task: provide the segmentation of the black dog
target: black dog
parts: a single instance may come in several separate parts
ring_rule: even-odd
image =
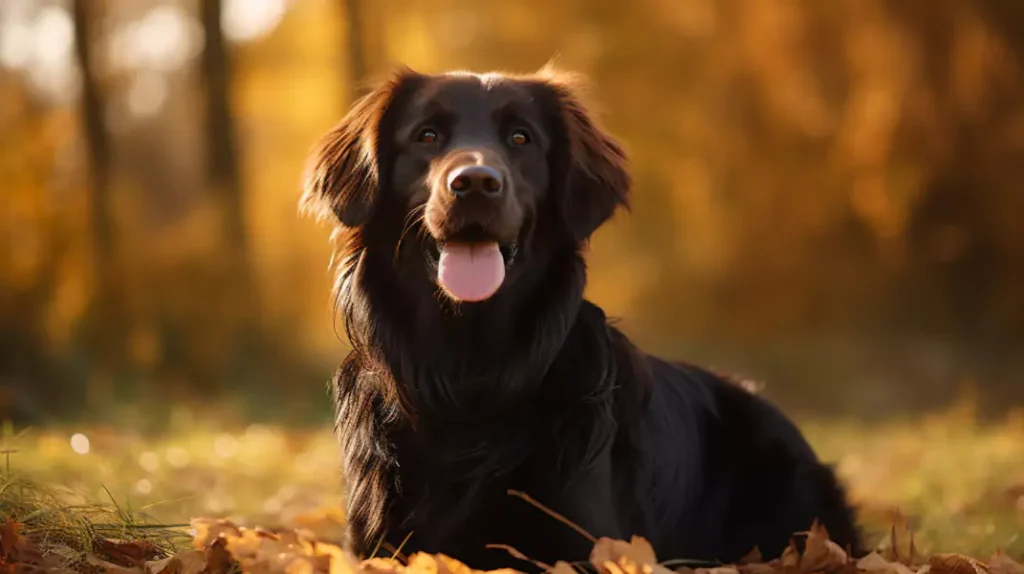
[[[820,520],[840,545],[859,546],[854,520],[833,473],[819,462],[795,426],[776,409],[732,382],[692,366],[669,363],[637,351],[596,306],[583,299],[586,274],[583,252],[591,233],[627,202],[630,185],[624,153],[584,109],[570,76],[547,69],[532,75],[451,73],[434,77],[403,70],[362,99],[321,143],[310,162],[302,205],[338,221],[343,232],[337,294],[353,349],[335,376],[334,389],[348,495],[349,546],[360,555],[370,554],[383,541],[408,551],[443,552],[477,568],[530,566],[486,545],[508,544],[540,562],[586,560],[592,545],[582,536],[507,491],[521,490],[596,536],[649,538],[659,557],[734,561],[757,545],[767,558],[780,554],[793,534]]]

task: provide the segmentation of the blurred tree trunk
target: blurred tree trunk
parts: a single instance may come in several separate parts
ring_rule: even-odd
[[[231,321],[231,348],[226,349],[220,364],[215,367],[220,373],[207,373],[212,380],[193,382],[211,390],[212,383],[222,390],[226,377],[243,376],[240,372],[256,358],[255,363],[267,367],[269,362],[266,352],[259,294],[254,277],[253,260],[245,223],[245,189],[241,174],[236,125],[231,98],[233,72],[221,21],[223,6],[222,0],[201,0],[201,17],[205,41],[201,64],[206,102],[205,131],[208,182],[218,199],[218,207],[222,210],[228,250],[225,283],[228,287],[228,300],[208,301],[212,312],[218,314],[228,310],[227,320]]]
[[[231,71],[221,23],[222,0],[202,0],[202,22],[205,40],[205,47],[202,57],[202,69],[205,83],[206,101],[206,135],[209,180],[221,197],[225,214],[225,225],[232,248],[236,251],[235,255],[247,263],[247,243],[244,219],[244,201],[238,159],[234,120],[230,100]]]
[[[90,166],[91,219],[98,278],[106,277],[112,250],[109,203],[111,171],[111,158],[109,138],[103,123],[103,103],[92,61],[91,36],[90,28],[93,23],[95,5],[86,0],[75,0],[73,17],[76,42],[76,56],[82,77],[81,117],[86,139]]]
[[[90,217],[93,245],[93,261],[95,289],[94,305],[87,322],[88,337],[87,344],[95,349],[98,364],[97,372],[88,389],[91,401],[95,404],[108,402],[113,396],[113,378],[123,365],[127,334],[127,324],[120,305],[119,277],[115,268],[114,241],[112,229],[111,196],[112,166],[111,141],[104,123],[104,102],[92,57],[94,28],[100,17],[97,3],[86,0],[75,0],[73,4],[73,21],[75,37],[75,54],[81,76],[80,116],[86,142],[89,166]]]
[[[1006,42],[1016,57],[1018,65],[1024,64],[1024,2],[1015,2],[1003,0],[984,0],[976,3],[975,5],[988,24],[995,28],[1000,35]]]
[[[365,84],[367,71],[364,32],[365,26],[361,0],[345,0],[348,49],[350,79],[349,77],[350,102],[353,102],[363,94],[366,88]]]

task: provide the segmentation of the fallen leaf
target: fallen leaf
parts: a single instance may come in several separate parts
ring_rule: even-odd
[[[865,572],[873,574],[915,574],[915,571],[900,562],[889,562],[877,552],[873,552],[865,556],[855,562],[851,562],[850,566],[861,572]]]
[[[146,574],[181,574],[181,563],[176,556],[171,556],[166,558],[154,561],[149,561],[145,563],[144,568]],[[204,560],[204,569],[205,567],[205,558]]]
[[[205,552],[197,550],[186,550],[169,557],[160,560],[150,561],[145,564],[145,569],[147,574],[202,574],[207,566],[207,558]]]
[[[117,541],[98,538],[93,541],[93,552],[109,561],[121,566],[132,567],[142,566],[146,562],[161,557],[164,553],[150,542],[145,540],[123,541]]]
[[[591,552],[590,562],[599,571],[614,574],[672,574],[671,570],[659,564],[651,544],[643,537],[633,536],[630,542],[603,537],[598,540]]]
[[[780,565],[782,569],[787,571],[799,569],[800,555],[795,543],[795,541],[791,539],[790,543],[784,551],[780,559]]]
[[[776,574],[776,569],[771,563],[762,563],[753,563],[741,565],[739,568],[740,574]]]
[[[843,549],[830,539],[826,528],[815,521],[807,535],[805,550],[799,560],[799,568],[805,574],[811,574],[817,572],[831,573],[840,570],[849,562],[849,558]]]
[[[512,546],[500,544],[489,544],[485,547],[492,549],[499,549],[505,551],[514,558],[532,564],[545,571],[553,570],[552,567],[542,562],[533,560]]]
[[[366,574],[385,574],[398,573],[403,571],[404,567],[401,563],[396,560],[389,558],[378,558],[365,559],[360,565],[359,570]]]
[[[5,560],[10,562],[14,562],[18,561],[18,551],[22,544],[22,540],[20,534],[21,524],[8,517],[4,523],[0,524],[0,560]]]
[[[229,521],[203,518],[192,519],[190,524],[195,533],[193,537],[194,548],[201,550],[212,544],[216,540],[228,535],[237,536],[241,534],[239,528]]]
[[[404,569],[405,574],[477,574],[478,572],[459,561],[444,554],[435,554],[417,553],[410,556],[408,565]],[[516,570],[508,569],[491,570],[490,574],[516,574]]]
[[[551,571],[551,574],[579,574],[569,563],[562,561],[557,561]]]
[[[931,574],[988,574],[988,567],[984,564],[967,556],[956,554],[937,554],[932,556],[929,562]]]
[[[94,555],[88,555],[85,563],[99,569],[98,571],[107,574],[146,574],[142,568],[138,567],[126,567],[103,559]]]
[[[235,562],[226,548],[226,541],[222,538],[214,540],[205,550],[207,565],[204,574],[227,574],[231,573]]]
[[[988,565],[991,574],[1024,574],[1024,566],[1010,558],[1000,549],[989,561]]]
[[[729,566],[719,566],[721,567],[707,568],[698,568],[694,570],[695,574],[740,574],[736,568]]]
[[[739,562],[742,564],[758,564],[763,562],[763,557],[759,547],[755,545],[745,556],[741,558]]]
[[[883,572],[889,568],[890,564],[886,559],[876,552],[871,552],[857,561],[856,565],[859,570],[867,572]]]

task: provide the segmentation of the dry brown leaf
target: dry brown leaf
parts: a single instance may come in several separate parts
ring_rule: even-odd
[[[763,557],[759,547],[755,545],[745,556],[740,559],[740,564],[758,564],[763,562]]]
[[[886,571],[886,574],[915,574],[913,570],[909,567],[901,563],[897,562],[891,564],[890,569]]]
[[[88,555],[86,558],[86,564],[105,574],[146,574],[144,570],[140,567],[126,567],[103,559],[94,555]]]
[[[1007,556],[1002,550],[998,550],[989,561],[988,566],[991,574],[1024,574],[1024,566]]]
[[[360,571],[366,574],[389,574],[402,572],[404,567],[401,563],[394,559],[388,558],[371,558],[363,561],[360,566]]]
[[[807,535],[805,550],[799,561],[799,568],[805,574],[820,572],[830,573],[840,570],[849,563],[849,558],[844,550],[830,539],[826,528],[815,521]]]
[[[759,563],[753,563],[741,565],[739,568],[740,574],[776,574],[776,568],[770,563]]]
[[[182,574],[182,562],[175,556],[171,556],[166,558],[158,560],[145,562],[144,569],[147,574]],[[203,560],[203,568],[205,568],[205,557]]]
[[[93,541],[93,551],[99,556],[106,560],[121,566],[131,567],[142,566],[147,562],[161,557],[164,553],[150,542],[144,540],[126,541],[117,541],[98,538]]]
[[[861,572],[865,572],[873,574],[914,574],[914,571],[902,563],[896,562],[890,562],[876,552],[872,552],[856,561],[855,566]]]
[[[240,529],[229,521],[204,518],[192,519],[190,524],[195,533],[193,542],[195,548],[201,550],[206,548],[222,537],[227,535],[236,536],[240,535]]]
[[[790,543],[784,551],[780,558],[780,565],[782,569],[788,571],[799,569],[800,555],[795,543],[792,539]]]
[[[479,574],[479,572],[451,557],[441,554],[416,553],[409,557],[409,564],[399,569],[406,574]],[[489,574],[516,574],[516,570],[508,569],[492,570]]]
[[[186,550],[164,559],[146,562],[145,569],[147,574],[202,574],[207,566],[207,557],[205,552],[197,550]]]
[[[932,556],[929,562],[930,570],[931,574],[988,574],[988,567],[984,564],[967,556],[956,554],[937,554]]]
[[[42,566],[20,563],[12,565],[13,569],[13,574],[82,574],[81,571],[61,566]]]
[[[598,540],[591,553],[590,562],[598,571],[613,574],[671,574],[671,570],[657,563],[657,559],[652,546],[644,537],[633,536],[630,542],[603,537]]]
[[[562,561],[557,561],[551,571],[551,574],[579,574],[577,570],[572,567],[569,563]]]
[[[706,568],[698,568],[694,570],[695,574],[739,574],[739,571],[735,567],[727,566],[718,566],[720,567]]]
[[[21,524],[9,517],[5,522],[0,523],[0,565],[5,562],[14,563],[26,560],[23,555],[28,548],[27,542],[21,535]]]
[[[886,559],[876,552],[871,552],[857,561],[856,565],[859,570],[867,572],[884,572],[889,568],[890,564]]]
[[[509,545],[499,544],[488,544],[486,547],[490,549],[497,549],[505,551],[514,558],[532,564],[545,571],[549,571],[553,570],[553,567],[542,562],[531,559],[517,549]]]
[[[205,549],[207,565],[202,574],[222,574],[228,572],[236,562],[246,574],[354,574],[360,571],[360,566],[354,557],[337,546],[316,541],[311,532],[304,530],[284,530],[276,532],[239,527],[227,521],[199,519],[192,522],[196,535],[195,546]],[[385,564],[370,563],[368,571],[385,571]]]
[[[207,564],[204,574],[228,574],[232,571],[235,562],[226,548],[226,540],[222,538],[214,539],[206,548],[205,552]]]

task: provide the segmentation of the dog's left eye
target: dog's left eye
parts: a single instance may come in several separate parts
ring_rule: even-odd
[[[526,130],[519,129],[512,132],[510,136],[510,140],[512,144],[518,146],[522,146],[530,143],[531,139],[529,134]]]
[[[420,143],[429,144],[433,144],[437,142],[438,136],[436,131],[428,128],[420,131],[417,136],[417,141]]]

